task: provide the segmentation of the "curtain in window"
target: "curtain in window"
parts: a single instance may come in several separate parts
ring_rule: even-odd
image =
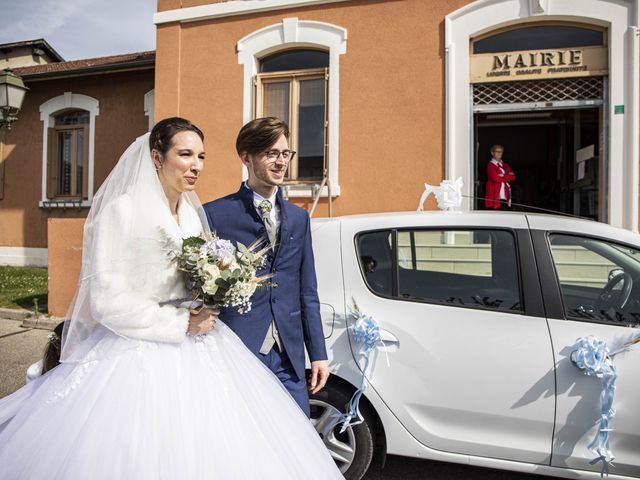
[[[288,124],[290,123],[289,112],[290,90],[290,82],[279,82],[277,83],[266,83],[264,86],[264,103],[263,110],[264,116],[273,116],[279,118]]]

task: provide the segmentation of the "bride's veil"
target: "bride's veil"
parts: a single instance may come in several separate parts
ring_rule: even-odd
[[[91,335],[100,324],[108,328],[126,316],[135,319],[136,313],[148,307],[149,302],[161,302],[168,299],[158,298],[149,287],[159,272],[171,265],[167,257],[171,251],[180,245],[181,230],[173,218],[150,154],[148,132],[130,145],[95,195],[84,226],[82,267],[74,299],[70,307],[63,335],[61,362],[74,362],[96,357],[88,354],[96,346]],[[208,230],[208,224],[197,195],[191,191],[181,195],[178,212],[180,216],[189,214],[200,219],[201,229]]]

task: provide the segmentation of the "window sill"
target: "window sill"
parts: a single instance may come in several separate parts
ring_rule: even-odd
[[[70,209],[74,208],[78,209],[83,208],[87,208],[91,207],[91,201],[85,199],[81,201],[65,200],[55,200],[39,201],[39,208],[56,209]]]
[[[313,198],[313,194],[314,190],[312,186],[306,185],[289,185],[281,187],[286,190],[285,197],[294,198]],[[331,187],[331,194],[332,198],[339,197],[340,195],[340,186],[336,185]],[[328,198],[328,189],[325,185],[322,190],[321,194],[321,198]]]

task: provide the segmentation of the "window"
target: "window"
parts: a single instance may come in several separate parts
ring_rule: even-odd
[[[87,198],[88,188],[88,144],[89,112],[82,110],[70,110],[54,115],[54,126],[48,129],[48,169],[47,198],[54,199],[83,200]]]
[[[366,283],[373,292],[381,295],[391,297],[397,289],[392,288],[393,280],[393,274],[392,233],[391,231],[368,232],[357,237],[357,249],[361,270]]]
[[[151,131],[154,125],[154,100],[155,92],[153,88],[152,90],[148,91],[144,96],[144,110],[145,114],[148,118],[148,131]]]
[[[340,157],[339,153],[340,73],[340,56],[346,53],[347,41],[347,30],[337,25],[310,20],[301,20],[291,17],[250,33],[237,42],[238,62],[244,67],[243,82],[243,123],[249,122],[258,112],[256,84],[258,75],[267,74],[261,70],[265,60],[276,52],[315,52],[307,55],[310,60],[318,53],[328,53],[329,61],[329,75],[326,96],[326,107],[328,118],[325,139],[326,149],[325,160],[328,176],[327,185],[318,192],[321,196],[329,196],[329,189],[332,196],[340,196],[339,169]],[[287,188],[289,197],[311,197],[315,195],[313,186],[317,181],[305,183],[298,181],[299,185],[289,185]],[[316,68],[305,64],[301,69]],[[278,65],[272,72],[282,71]]]
[[[550,239],[551,250],[557,276],[561,288],[566,318],[582,319],[628,326],[640,324],[640,299],[638,293],[640,277],[640,250],[597,239],[561,234],[551,234]]]
[[[604,44],[604,31],[591,28],[565,25],[536,25],[504,31],[476,40],[473,45],[473,54],[493,53],[514,51],[541,50],[559,48],[575,48],[589,46],[600,46]]]
[[[99,100],[85,95],[66,92],[64,94],[50,99],[40,105],[40,118],[43,123],[42,168],[41,198],[39,206],[49,208],[90,207],[93,197],[93,180],[96,118],[99,114]]]
[[[291,132],[290,147],[298,152],[290,164],[287,175],[287,180],[296,181],[318,181],[322,179],[327,168],[327,101],[329,70],[329,53],[313,50],[296,50],[278,53],[262,59],[256,82],[256,117],[273,116],[280,118],[289,124]]]
[[[515,239],[511,232],[498,230],[412,230],[388,231],[362,233],[356,240],[362,273],[366,283],[374,293],[403,300],[515,312],[522,312]]]

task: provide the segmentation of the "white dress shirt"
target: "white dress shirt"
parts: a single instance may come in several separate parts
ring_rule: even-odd
[[[278,189],[276,189],[272,196],[266,199],[256,192],[252,190],[253,196],[253,205],[261,219],[262,218],[262,214],[259,208],[259,204],[264,200],[268,200],[271,204],[272,208],[269,215],[272,222],[277,230],[279,230],[280,224],[280,209],[276,201]],[[245,181],[244,183],[245,188],[251,189]]]

